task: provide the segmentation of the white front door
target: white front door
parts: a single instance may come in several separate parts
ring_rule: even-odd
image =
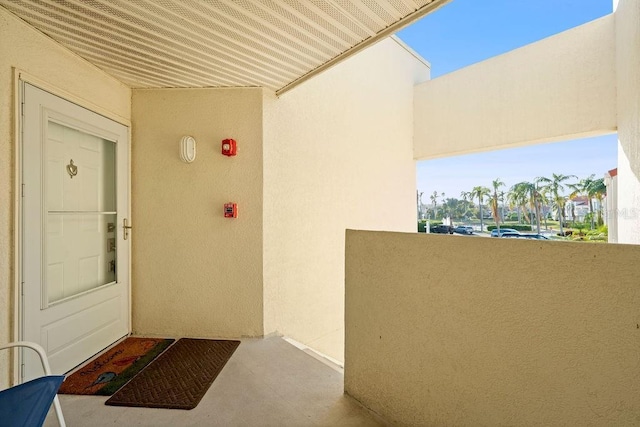
[[[22,339],[39,343],[47,352],[52,370],[56,374],[64,373],[128,333],[130,329],[129,280],[130,240],[126,226],[129,215],[129,148],[128,129],[122,125],[31,85],[24,83],[23,89],[22,206]],[[37,360],[25,352],[22,372],[25,380],[41,375],[41,368]]]

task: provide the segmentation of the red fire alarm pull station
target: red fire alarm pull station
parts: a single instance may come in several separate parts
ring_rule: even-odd
[[[235,156],[237,153],[237,144],[235,140],[233,139],[226,139],[222,141],[222,154],[228,156]]]
[[[225,204],[224,205],[224,217],[227,218],[237,218],[237,204],[235,203],[227,203]]]

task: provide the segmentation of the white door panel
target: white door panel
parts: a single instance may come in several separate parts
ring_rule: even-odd
[[[24,84],[23,147],[23,256],[22,339],[40,343],[49,355],[54,373],[64,373],[129,332],[129,241],[123,238],[122,225],[129,212],[129,150],[128,131],[126,127],[35,87]],[[38,375],[38,367],[25,355],[25,380]]]

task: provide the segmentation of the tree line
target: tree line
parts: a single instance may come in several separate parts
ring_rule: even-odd
[[[581,179],[574,175],[553,174],[549,177],[538,177],[531,181],[524,181],[515,184],[504,192],[505,183],[498,178],[492,181],[491,186],[477,186],[468,191],[461,191],[460,196],[461,200],[456,198],[447,198],[445,194],[434,191],[429,197],[431,204],[422,205],[422,193],[418,193],[418,206],[420,212],[423,205],[427,208],[427,219],[435,219],[439,217],[464,218],[474,211],[477,203],[477,216],[480,220],[481,229],[484,229],[484,215],[485,202],[489,207],[491,216],[498,229],[503,219],[505,203],[511,208],[516,208],[519,222],[524,221],[536,227],[539,234],[541,226],[540,221],[542,216],[546,224],[549,209],[555,210],[559,221],[560,233],[564,233],[563,227],[566,219],[567,201],[583,195],[588,201],[590,224],[591,229],[595,228],[596,223],[593,200],[598,200],[597,219],[598,224],[602,224],[602,201],[606,194],[606,188],[603,177],[596,179],[594,174]],[[571,214],[575,223],[575,205],[570,204]],[[438,208],[439,197],[441,202]],[[564,194],[569,191],[568,195]]]

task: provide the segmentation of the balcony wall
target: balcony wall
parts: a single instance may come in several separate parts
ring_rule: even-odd
[[[386,39],[354,56],[278,98],[265,94],[264,123],[264,294],[265,332],[285,334],[338,360],[344,359],[344,233],[346,228],[403,231],[416,231],[415,191],[415,164],[412,153],[413,107],[413,86],[429,77],[429,67],[395,39]]]
[[[616,99],[615,20],[613,14],[515,50],[421,84],[415,87],[415,159],[424,159],[506,148],[614,132],[616,128]]]
[[[618,222],[618,242],[640,244],[640,3],[636,0],[619,0],[615,14],[616,38],[616,47],[618,130],[618,208],[608,214],[617,216]]]
[[[516,240],[475,237],[348,231],[346,242],[346,340],[345,391],[384,418],[400,425],[454,425],[458,426],[531,425],[607,425],[626,426],[637,425],[640,418],[640,370],[640,284],[640,246]]]

